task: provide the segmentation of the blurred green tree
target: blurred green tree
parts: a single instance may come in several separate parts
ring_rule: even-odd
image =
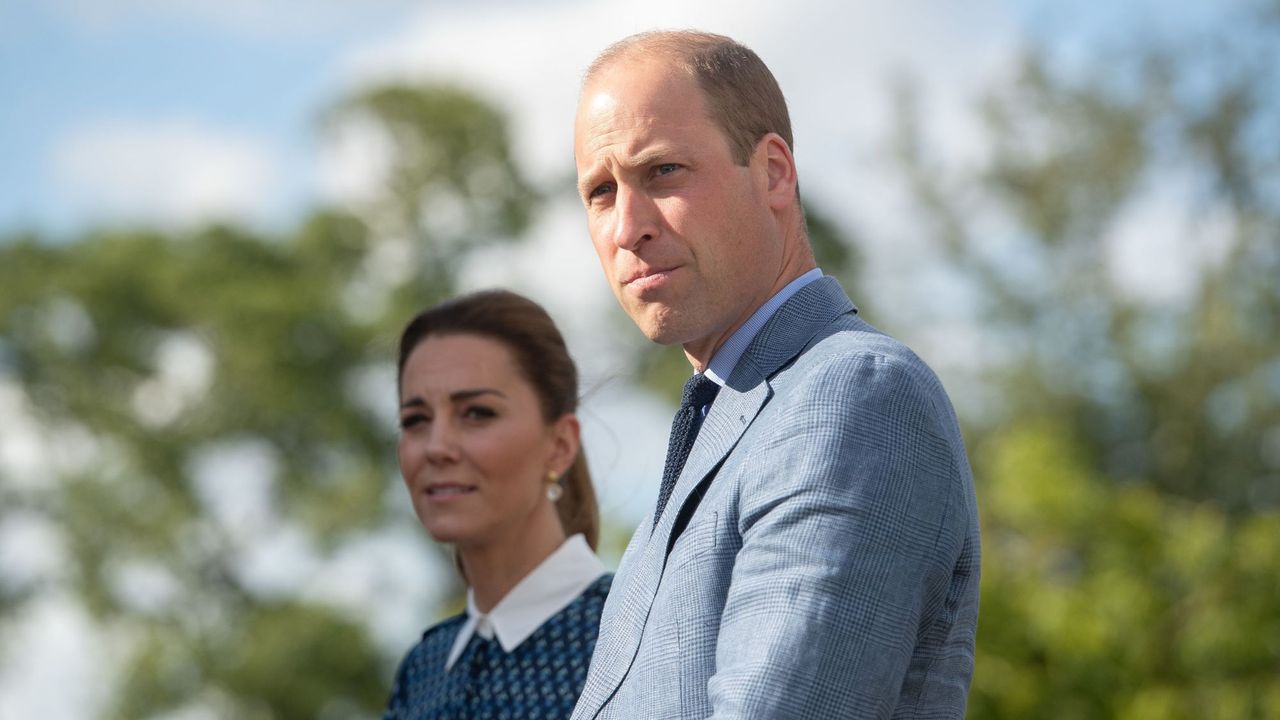
[[[1234,518],[1212,503],[1175,497],[1145,481],[1119,485],[1089,465],[1089,456],[1066,424],[1045,416],[993,434],[973,459],[982,472],[981,497],[984,550],[981,608],[976,667],[967,716],[975,720],[1027,718],[1165,720],[1263,720],[1280,716],[1280,512],[1272,510]]]
[[[991,349],[988,371],[1003,405],[983,420],[989,428],[1030,413],[1063,417],[1095,467],[1117,481],[1140,478],[1182,498],[1211,500],[1232,513],[1280,505],[1280,215],[1280,28],[1280,5],[1252,3],[1174,39],[1135,43],[1131,32],[1117,50],[1098,49],[1085,61],[1056,60],[1051,48],[1027,53],[1013,82],[989,95],[980,106],[987,130],[987,157],[974,166],[956,167],[934,153],[919,125],[912,92],[902,94],[897,154],[937,255],[971,292],[973,315]],[[1164,273],[1146,288],[1135,278],[1134,267]]]
[[[990,402],[962,409],[979,491],[984,533],[983,588],[977,662],[969,709],[970,718],[1280,718],[1280,353],[1280,36],[1280,2],[1236,5],[1171,38],[1125,28],[1114,50],[1094,44],[1086,55],[1050,43],[1027,51],[1014,78],[981,101],[986,153],[978,162],[950,162],[930,144],[913,90],[901,93],[896,153],[935,257],[964,291],[968,310],[945,320],[975,327],[986,353],[978,378]]]
[[[305,595],[300,588],[264,587],[246,574],[245,560],[267,531],[295,530],[322,555],[334,553],[354,534],[399,523],[417,525],[399,492],[394,456],[394,338],[404,322],[424,305],[454,293],[454,275],[474,248],[519,236],[538,201],[511,160],[503,117],[494,109],[454,87],[378,88],[342,104],[328,118],[335,124],[359,116],[367,129],[382,135],[393,163],[361,212],[317,211],[294,232],[272,238],[224,225],[191,232],[90,232],[65,243],[25,235],[0,243],[0,383],[17,391],[48,447],[37,478],[3,478],[3,516],[39,517],[63,533],[69,562],[65,578],[25,581],[0,573],[0,607],[11,613],[40,593],[68,592],[82,601],[120,647],[120,686],[107,717],[144,718],[194,705],[211,708],[221,717],[294,719],[368,717],[383,704],[392,661],[375,648],[363,618]],[[268,517],[256,522],[211,485],[242,487],[236,472],[267,475]]]
[[[415,311],[447,295],[466,256],[484,245],[511,240],[528,226],[532,213],[542,198],[519,171],[509,144],[506,118],[468,90],[446,85],[421,87],[390,85],[372,88],[348,98],[326,112],[321,120],[332,130],[352,129],[365,132],[367,152],[381,148],[386,175],[379,191],[363,203],[359,213],[381,239],[395,248],[403,267],[414,269],[416,282],[401,284],[395,299],[404,309]]]

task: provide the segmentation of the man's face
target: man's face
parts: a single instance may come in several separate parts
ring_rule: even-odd
[[[575,126],[575,154],[580,194],[586,206],[589,231],[607,279],[624,310],[650,339],[663,344],[679,343],[704,361],[769,295],[782,263],[782,240],[767,204],[766,162],[755,153],[749,166],[736,165],[721,129],[712,121],[697,83],[683,71],[656,59],[623,58],[598,73],[584,89]]]

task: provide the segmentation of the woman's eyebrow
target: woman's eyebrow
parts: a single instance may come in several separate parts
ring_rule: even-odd
[[[505,398],[508,397],[502,392],[493,388],[476,388],[474,389],[465,389],[456,391],[450,394],[450,399],[455,402],[470,399],[481,395],[490,394]]]
[[[464,389],[453,392],[448,396],[451,402],[458,402],[467,400],[479,396],[490,394],[504,398],[508,398],[506,394],[499,390],[494,388],[475,388],[471,389]],[[403,402],[399,407],[402,409],[426,407],[426,401],[419,396],[415,396]]]

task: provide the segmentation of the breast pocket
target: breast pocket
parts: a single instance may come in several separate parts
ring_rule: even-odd
[[[709,510],[697,514],[676,541],[668,560],[668,567],[672,570],[676,570],[699,557],[715,550],[718,540],[720,515],[718,511]]]

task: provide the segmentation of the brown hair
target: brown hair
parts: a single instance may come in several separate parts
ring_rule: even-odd
[[[680,31],[651,31],[630,36],[610,46],[597,57],[585,73],[584,86],[599,72],[616,61],[636,56],[659,55],[673,62],[691,75],[699,85],[712,119],[724,132],[735,161],[740,165],[747,165],[755,146],[764,135],[774,132],[783,138],[789,149],[794,150],[791,126],[785,99],[774,76],[755,52],[726,36],[690,30]]]
[[[429,336],[452,334],[480,335],[501,342],[510,350],[522,375],[539,397],[544,421],[551,423],[566,414],[575,412],[578,404],[578,386],[577,369],[555,324],[543,308],[531,300],[509,291],[491,290],[460,296],[440,303],[420,313],[408,323],[401,335],[399,344],[398,383],[402,382],[405,364],[416,347]],[[563,495],[555,504],[566,535],[583,534],[592,549],[596,549],[599,533],[598,507],[584,452],[581,447],[572,464],[559,481],[563,487]]]

